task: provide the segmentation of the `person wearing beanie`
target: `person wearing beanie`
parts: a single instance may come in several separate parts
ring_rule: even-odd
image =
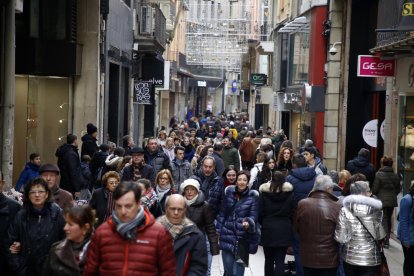
[[[59,187],[60,173],[60,169],[56,165],[52,164],[43,164],[39,169],[40,177],[44,179],[47,183],[48,187],[53,194],[53,198],[56,204],[58,204],[60,208],[64,209],[73,206],[73,197],[71,193]]]
[[[98,131],[97,127],[91,123],[88,123],[86,127],[87,128],[87,132],[86,134],[82,136],[81,141],[82,139],[81,156],[88,155],[92,158],[95,153],[99,150],[97,143],[97,139]]]
[[[365,148],[361,148],[358,153],[358,155],[347,163],[346,169],[353,175],[357,173],[361,173],[366,176],[366,177],[369,182],[371,187],[372,187],[374,179],[375,179],[375,171],[373,166],[369,159],[370,155],[370,151],[369,150]]]

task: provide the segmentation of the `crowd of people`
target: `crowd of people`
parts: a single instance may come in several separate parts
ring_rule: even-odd
[[[97,128],[92,124],[87,124],[87,132],[82,138],[81,156],[78,152],[78,137],[68,133],[66,142],[56,150],[57,164],[42,164],[39,153],[32,154],[14,189],[22,192],[23,206],[0,193],[0,275],[211,275],[212,256],[221,255],[225,276],[241,276],[249,264],[249,255],[257,252],[259,245],[263,246],[265,261],[263,270],[266,276],[283,275],[287,274],[285,263],[286,253],[292,249],[295,258],[294,275],[374,275],[381,262],[381,252],[389,246],[394,208],[398,206],[397,196],[400,192],[400,179],[393,171],[393,160],[385,155],[381,160],[381,168],[376,172],[369,160],[369,150],[362,148],[354,159],[349,161],[345,169],[340,171],[328,170],[319,151],[309,139],[301,147],[295,148],[283,132],[269,128],[254,130],[244,121],[237,118],[192,118],[187,122],[179,123],[173,118],[168,129],[162,128],[156,137],[146,138],[142,146],[137,146],[130,135],[123,136],[121,147],[111,143],[97,145]],[[398,232],[404,254],[404,275],[414,275],[414,219],[412,215],[414,188],[414,180],[409,193],[401,199]],[[3,191],[4,181],[0,172],[0,192]]]

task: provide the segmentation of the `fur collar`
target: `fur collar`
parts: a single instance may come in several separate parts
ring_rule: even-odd
[[[234,185],[230,185],[225,188],[224,194],[227,195],[229,193],[230,193],[234,194],[236,191],[236,187],[238,186]],[[259,197],[259,193],[255,190],[248,188],[247,196],[255,197]]]
[[[271,183],[269,182],[265,182],[267,183],[263,183],[259,188],[259,190],[262,194],[264,192],[271,193],[270,188]],[[289,192],[293,191],[293,186],[292,184],[288,182],[284,182],[282,185],[282,192]]]
[[[350,195],[346,197],[345,197],[343,201],[343,205],[346,206],[354,204],[360,204],[367,205],[376,209],[382,209],[382,202],[379,200],[369,197],[362,195]]]

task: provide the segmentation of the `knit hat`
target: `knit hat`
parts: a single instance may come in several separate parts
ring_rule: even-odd
[[[44,165],[40,166],[39,171],[40,174],[44,172],[54,172],[58,174],[60,173],[60,170],[56,165],[52,164],[42,164]]]
[[[88,123],[86,127],[87,127],[87,132],[90,136],[91,135],[96,132],[98,131],[97,127],[91,123]]]
[[[186,187],[188,186],[192,186],[196,189],[197,189],[198,193],[200,190],[200,185],[198,181],[194,179],[188,179],[184,181],[180,186],[181,193],[183,193]]]

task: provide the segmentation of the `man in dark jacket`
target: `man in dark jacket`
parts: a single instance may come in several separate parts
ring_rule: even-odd
[[[105,169],[105,165],[106,167],[105,161],[109,155],[109,145],[105,144],[101,144],[99,148],[99,151],[95,153],[90,162],[89,166],[91,173],[91,180],[90,185],[89,187],[92,192],[92,187],[99,187],[101,184],[101,179],[106,170]]]
[[[148,139],[148,144],[145,150],[144,158],[146,163],[152,166],[155,172],[155,175],[160,171],[163,169],[167,169],[171,172],[172,170],[170,164],[170,160],[169,158],[159,146],[158,143],[157,138],[152,137]]]
[[[87,127],[87,133],[81,138],[82,142],[81,152],[81,156],[85,155],[89,155],[91,157],[98,151],[97,140],[98,130],[96,126],[91,123],[88,123],[86,127]]]
[[[40,167],[39,171],[40,175],[47,183],[48,187],[51,191],[53,195],[53,199],[58,206],[64,210],[68,207],[72,206],[73,202],[73,197],[71,193],[65,190],[60,188],[58,184],[59,180],[59,176],[60,172],[58,167],[52,164],[45,164]]]
[[[73,134],[67,134],[67,142],[58,148],[55,155],[58,157],[58,166],[60,170],[61,176],[60,187],[63,189],[68,191],[76,196],[80,194],[80,190],[86,187],[88,187],[88,183],[86,183],[82,176],[81,169],[80,160],[78,150],[78,143],[77,136]]]
[[[370,187],[372,187],[373,182],[375,178],[375,171],[373,166],[370,162],[369,160],[370,152],[369,150],[365,148],[361,148],[358,153],[358,157],[357,155],[353,160],[348,161],[346,168],[352,175],[357,173],[361,173],[365,175],[370,184]]]
[[[294,195],[296,202],[308,197],[308,195],[313,188],[314,182],[316,175],[315,169],[307,166],[307,163],[303,155],[299,154],[295,154],[292,159],[292,169],[290,173],[285,180],[293,185],[293,189]],[[295,259],[296,275],[303,276],[303,271],[300,254],[300,245],[298,235],[294,235],[294,253]]]
[[[197,180],[200,184],[200,188],[204,194],[207,202],[208,202],[213,210],[214,210],[215,216],[218,214],[220,207],[224,194],[224,182],[222,178],[215,173],[215,164],[216,166],[215,159],[211,156],[206,155],[201,162],[201,166],[200,170],[196,171],[192,177]]]
[[[3,179],[3,175],[0,170],[0,269],[1,275],[13,275],[11,270],[6,261],[8,256],[7,252],[9,250],[6,245],[7,235],[9,227],[17,213],[20,209],[20,205],[15,201],[6,197],[3,193],[3,188],[5,183]]]
[[[301,260],[305,275],[330,275],[335,276],[339,262],[339,254],[338,245],[334,238],[335,230],[340,210],[342,206],[338,202],[338,198],[332,194],[334,184],[329,176],[325,175],[321,175],[316,178],[313,190],[310,194],[308,198],[301,200],[298,205],[294,223],[295,228],[300,238],[301,254]]]
[[[213,147],[214,152],[210,155],[215,159],[215,169],[216,173],[221,177],[225,169],[224,163],[222,158],[221,155],[222,154],[224,149],[224,145],[222,143],[218,142],[216,142]]]
[[[175,194],[168,197],[166,203],[166,215],[163,216],[157,219],[169,232],[174,242],[174,250],[176,261],[177,275],[206,275],[207,271],[207,251],[205,237],[195,224],[185,216],[186,212],[186,205],[183,195]]]
[[[132,160],[132,164],[124,168],[121,172],[122,177],[122,181],[136,181],[142,178],[149,179],[154,185],[155,177],[155,172],[152,166],[144,163],[144,150],[139,147],[135,147],[131,150]]]

